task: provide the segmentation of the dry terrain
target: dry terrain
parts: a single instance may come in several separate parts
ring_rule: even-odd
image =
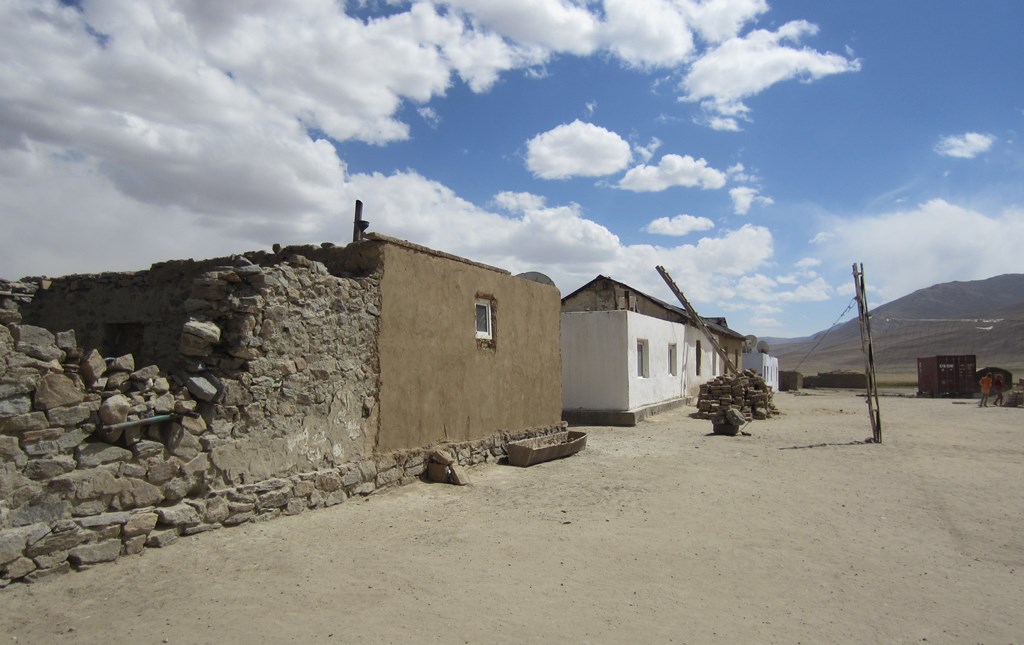
[[[864,399],[851,391],[776,395],[781,417],[749,424],[750,437],[708,436],[710,422],[691,419],[686,408],[658,416],[634,428],[590,428],[588,448],[574,457],[522,469],[496,464],[473,467],[470,487],[420,483],[327,509],[187,538],[167,548],[31,585],[14,585],[0,592],[0,640],[21,643],[720,643],[1024,643],[1024,409],[982,409],[963,401],[882,397],[883,445],[860,443],[871,434]]]

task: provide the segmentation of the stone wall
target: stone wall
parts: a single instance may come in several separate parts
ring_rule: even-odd
[[[433,445],[381,452],[379,342],[381,302],[379,250],[367,244],[346,255],[328,247],[306,247],[206,262],[159,265],[166,277],[106,274],[92,284],[84,278],[0,283],[0,588],[16,580],[32,581],[173,543],[182,536],[342,503],[347,498],[412,481],[424,473]],[[507,442],[563,429],[558,421],[525,429],[490,431],[489,436],[446,444],[459,464],[466,465],[503,458]],[[99,330],[123,308],[125,319],[139,320],[138,311],[160,312],[139,338],[140,353],[108,355],[79,341],[100,339]],[[78,326],[57,333],[23,320],[23,312],[37,320],[76,321]],[[151,287],[172,300],[168,304],[140,294]],[[140,310],[131,311],[132,294],[139,296]],[[174,286],[170,275],[181,276],[185,284]]]
[[[712,420],[715,426],[730,424],[728,414],[731,408],[747,422],[766,419],[778,413],[773,401],[773,392],[760,375],[749,369],[735,375],[721,376],[701,385],[695,417]]]

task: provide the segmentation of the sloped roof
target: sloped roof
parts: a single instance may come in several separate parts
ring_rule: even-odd
[[[603,280],[612,282],[627,290],[644,297],[668,311],[679,316],[685,321],[692,323],[692,319],[690,315],[683,307],[671,304],[648,294],[616,279],[600,274],[593,279],[561,299],[563,303],[577,294],[586,290],[597,282]],[[743,340],[744,335],[729,328],[726,319],[722,317],[700,317],[708,328],[717,333]]]

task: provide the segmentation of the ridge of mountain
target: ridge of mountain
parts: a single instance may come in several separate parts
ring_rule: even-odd
[[[1005,274],[982,280],[948,282],[924,288],[870,310],[870,321],[876,370],[881,373],[900,374],[916,374],[916,358],[924,356],[974,354],[979,364],[1024,368],[1024,278],[1024,274]],[[845,369],[864,370],[859,321],[855,318],[829,329],[818,332],[808,337],[792,339],[770,338],[771,353],[780,358],[780,370],[795,370],[805,374]]]

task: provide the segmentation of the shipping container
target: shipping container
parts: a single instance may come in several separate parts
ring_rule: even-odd
[[[942,355],[938,356],[918,358],[918,396],[927,397],[973,397],[978,390],[978,385],[975,379],[976,363],[976,355]]]

